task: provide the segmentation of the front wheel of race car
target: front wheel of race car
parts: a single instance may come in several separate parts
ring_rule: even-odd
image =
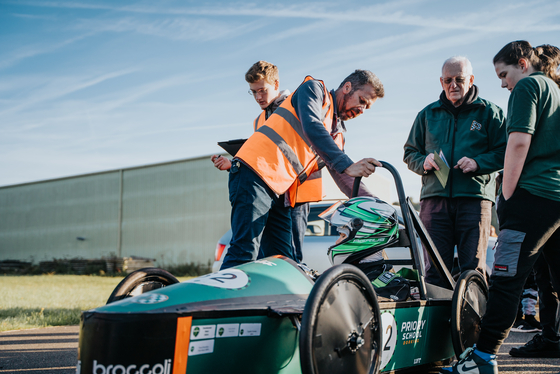
[[[307,300],[302,318],[300,340],[299,338],[301,368],[303,374],[344,374],[348,373],[357,374],[370,374],[378,372],[381,354],[381,337],[380,314],[379,306],[375,292],[371,283],[362,271],[351,265],[339,265],[329,269],[318,278]]]
[[[461,274],[457,282],[452,301],[451,332],[452,341],[454,350],[457,357],[466,349],[473,346],[478,340],[480,332],[482,318],[486,311],[486,307],[488,298],[488,286],[482,274],[475,270],[469,270]]]
[[[126,276],[116,287],[108,299],[107,304],[126,298],[136,296],[149,291],[171,285],[180,282],[173,275],[165,270],[157,268],[144,268],[135,271]]]

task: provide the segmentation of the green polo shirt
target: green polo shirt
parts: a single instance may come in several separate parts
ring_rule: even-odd
[[[518,186],[527,190],[532,194],[560,202],[560,90],[557,84],[543,73],[534,73],[518,82],[513,90],[509,99],[506,125],[507,133],[518,132],[527,133],[532,135],[531,143],[519,181]]]

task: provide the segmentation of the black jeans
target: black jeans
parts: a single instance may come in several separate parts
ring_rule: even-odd
[[[456,244],[461,273],[474,268],[485,275],[486,254],[490,230],[492,201],[475,198],[462,197],[456,198],[432,197],[423,199],[421,203],[420,217],[447,268],[451,272],[453,265],[454,249]],[[441,284],[439,274],[435,267],[430,265],[426,273],[426,282],[433,284]]]
[[[493,273],[491,277],[489,298],[485,315],[482,320],[482,327],[477,347],[484,352],[496,354],[515,320],[517,308],[525,281],[535,264],[541,252],[549,266],[551,279],[553,286],[557,291],[560,284],[560,202],[536,196],[523,189],[518,188],[507,201],[500,195],[497,212],[500,224],[500,230],[496,251]],[[554,329],[546,328],[543,333],[558,333]],[[548,336],[551,340],[556,338]]]

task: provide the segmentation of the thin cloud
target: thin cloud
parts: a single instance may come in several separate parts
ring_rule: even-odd
[[[211,20],[188,18],[177,18],[157,20],[147,20],[131,17],[127,17],[123,19],[107,19],[103,20],[97,19],[91,19],[83,20],[75,27],[79,29],[86,29],[96,33],[103,32],[133,32],[144,35],[148,35],[167,38],[173,40],[187,40],[203,42],[219,39],[223,40],[237,37],[254,31],[266,25],[262,21],[230,23]]]
[[[11,16],[19,18],[35,20],[56,20],[56,17],[47,15],[26,14],[23,13],[10,13]]]
[[[81,35],[70,38],[61,42],[45,46],[43,45],[36,45],[23,47],[11,52],[6,52],[5,55],[10,56],[0,61],[0,69],[5,69],[9,67],[14,66],[22,60],[40,55],[54,52],[66,46],[81,40],[88,37],[92,35],[92,33],[87,33],[82,35]]]
[[[139,69],[134,68],[130,68],[104,74],[91,78],[62,78],[54,79],[42,89],[36,90],[32,95],[16,105],[0,112],[0,116],[16,113],[28,107],[60,98],[71,93],[96,85],[108,80],[132,73]]]
[[[415,14],[409,14],[401,9],[414,9],[413,5],[423,6],[427,2],[409,1],[401,2],[390,2],[357,8],[348,4],[341,8],[340,3],[299,3],[295,5],[264,5],[237,3],[226,6],[196,7],[189,8],[173,7],[168,8],[142,5],[120,6],[96,4],[49,2],[19,2],[31,6],[61,8],[86,9],[149,14],[239,17],[244,16],[298,19],[320,19],[333,21],[374,23],[439,28],[450,30],[504,31],[507,25],[498,25],[494,22],[485,22],[480,18],[487,14],[495,18],[502,17],[512,11],[518,11],[520,5],[512,5],[507,2],[487,3],[483,13],[477,9],[471,12],[465,11],[461,13],[461,17],[422,17]],[[531,3],[523,3],[523,8],[537,17],[532,19],[524,14],[518,21],[518,31],[533,31],[536,26],[540,32],[559,30],[560,26],[555,22],[554,17],[559,14],[557,7],[544,1],[535,1]],[[552,23],[546,23],[541,21],[552,18]],[[538,8],[538,12],[530,11]]]

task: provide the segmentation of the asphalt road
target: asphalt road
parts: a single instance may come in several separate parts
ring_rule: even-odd
[[[74,374],[76,369],[79,326],[66,326],[39,329],[23,330],[0,333],[0,373],[31,374]],[[505,343],[501,348],[498,359],[500,374],[514,373],[523,374],[560,374],[560,359],[527,359],[515,358],[508,355],[509,350],[513,347],[521,345],[532,338],[534,334],[520,333],[511,333]]]

